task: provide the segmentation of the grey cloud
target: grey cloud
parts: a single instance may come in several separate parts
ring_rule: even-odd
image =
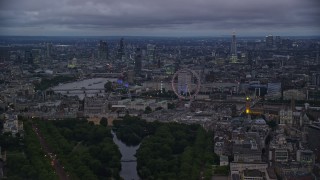
[[[120,0],[57,0],[53,1],[45,0],[26,0],[22,1],[14,0],[1,0],[0,5],[0,33],[6,34],[9,28],[17,29],[32,28],[50,27],[54,28],[63,27],[66,29],[78,31],[82,29],[89,32],[101,31],[112,32],[118,29],[122,32],[130,34],[132,29],[137,29],[147,32],[151,30],[164,31],[180,30],[197,32],[197,27],[204,28],[198,31],[211,31],[213,35],[216,30],[230,32],[230,28],[245,32],[254,29],[270,29],[276,31],[285,31],[286,29],[293,28],[298,32],[303,31],[307,28],[318,34],[319,28],[320,7],[317,0],[240,0]],[[186,27],[190,29],[183,29]]]

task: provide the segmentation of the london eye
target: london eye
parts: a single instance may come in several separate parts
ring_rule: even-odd
[[[193,70],[185,68],[178,71],[173,75],[172,80],[172,88],[174,92],[179,98],[179,99],[192,100],[194,99],[199,92],[200,88],[200,79],[198,74]]]

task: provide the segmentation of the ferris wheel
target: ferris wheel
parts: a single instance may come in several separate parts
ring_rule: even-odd
[[[200,87],[200,79],[198,74],[193,70],[186,68],[178,71],[173,75],[172,80],[172,88],[175,94],[181,99],[185,99],[190,100],[194,99],[197,94],[199,93]]]

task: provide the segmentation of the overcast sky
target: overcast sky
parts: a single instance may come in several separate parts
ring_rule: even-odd
[[[239,36],[274,35],[320,35],[320,0],[0,0],[0,35],[79,35],[110,36],[121,35],[170,36],[213,36],[230,35],[234,30]]]

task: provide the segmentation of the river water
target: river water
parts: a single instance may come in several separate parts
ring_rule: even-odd
[[[113,139],[114,143],[118,146],[122,156],[121,160],[123,161],[127,161],[136,160],[136,159],[135,155],[137,150],[139,147],[139,145],[135,146],[129,146],[125,145],[122,141],[117,138],[115,133],[112,130],[111,132],[113,135]],[[137,162],[135,161],[131,162],[121,162],[121,169],[120,176],[126,180],[138,180],[140,179],[137,173]]]
[[[85,96],[89,96],[89,97],[98,95],[100,96],[104,96],[104,84],[109,81],[111,82],[115,82],[118,80],[115,78],[90,78],[92,79],[87,79],[58,85],[59,86],[51,87],[54,92],[69,96],[77,96],[82,100]]]

